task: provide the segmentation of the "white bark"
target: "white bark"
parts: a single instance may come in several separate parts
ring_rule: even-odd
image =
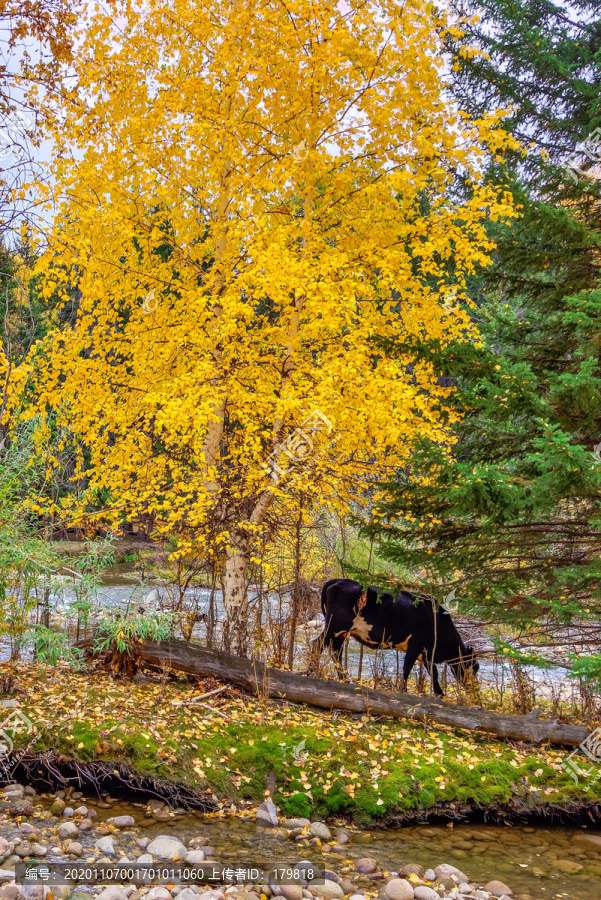
[[[226,621],[224,637],[224,649],[233,655],[242,656],[247,656],[248,618],[248,574],[250,563],[250,556],[249,541],[242,539],[231,545],[227,552],[224,582],[224,604],[226,616]]]

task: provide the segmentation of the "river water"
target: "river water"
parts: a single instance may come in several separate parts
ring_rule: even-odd
[[[601,900],[601,852],[589,835],[597,835],[597,843],[601,842],[601,829],[535,827],[527,825],[499,826],[480,824],[462,824],[451,827],[429,825],[364,831],[343,825],[350,836],[350,843],[337,849],[293,844],[283,831],[257,827],[256,822],[238,817],[193,813],[173,816],[171,820],[158,822],[148,816],[142,804],[117,802],[109,808],[92,799],[83,799],[86,806],[97,808],[98,822],[110,816],[126,814],[133,815],[140,832],[131,839],[130,861],[136,860],[135,839],[141,835],[151,837],[166,833],[186,840],[199,835],[208,836],[216,858],[222,865],[270,867],[306,859],[348,878],[362,888],[377,889],[379,883],[357,875],[353,864],[361,857],[372,857],[385,872],[397,871],[407,863],[419,864],[426,868],[447,862],[462,870],[470,879],[484,884],[493,879],[504,881],[513,890],[516,900],[547,900],[565,898],[584,900]],[[568,875],[566,868],[578,870]]]
[[[98,604],[111,608],[157,609],[173,596],[173,588],[168,584],[157,583],[141,585],[135,583],[127,563],[113,567],[112,574],[104,578],[98,594]],[[348,643],[346,661],[350,678],[358,678],[360,665],[363,678],[397,679],[402,668],[403,654],[393,650],[371,650],[364,647],[362,663],[360,660],[360,645],[351,639]],[[577,694],[577,684],[567,677],[568,671],[564,666],[556,665],[552,667],[523,667],[523,671],[531,682],[538,696],[553,697],[566,701]],[[514,683],[510,665],[502,659],[483,656],[480,661],[479,679],[484,682],[494,683],[501,692],[509,690]],[[295,667],[301,671],[306,665],[310,643],[321,631],[321,615],[314,620],[314,627],[306,627],[302,622],[297,629],[295,649]],[[201,616],[209,613],[211,591],[201,587],[191,587],[186,594],[189,603],[196,608]],[[221,627],[225,617],[221,590],[214,591],[214,605],[216,646],[219,646]],[[194,627],[192,638],[203,644],[206,640],[206,619],[202,618]],[[76,598],[73,593],[66,592],[59,607],[61,618],[68,616],[70,603]],[[278,598],[263,599],[264,606],[271,606],[271,616],[277,617]],[[256,594],[250,589],[249,600],[251,604],[256,601]],[[0,649],[0,658],[6,657],[6,650]],[[286,613],[285,602],[282,610]],[[481,643],[488,644],[485,638]],[[323,660],[327,662],[327,653]]]

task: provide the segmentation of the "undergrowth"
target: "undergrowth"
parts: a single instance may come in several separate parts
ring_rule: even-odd
[[[34,723],[37,734],[15,734],[15,749],[28,747],[29,754],[55,748],[67,759],[123,762],[139,773],[183,783],[198,791],[214,793],[223,803],[263,800],[271,771],[276,775],[275,802],[285,815],[308,816],[348,815],[360,824],[430,808],[439,803],[506,804],[519,797],[531,806],[601,800],[601,782],[581,777],[576,785],[561,765],[569,752],[553,748],[538,748],[495,739],[486,735],[427,724],[346,714],[338,715],[249,696],[230,689],[226,699],[217,697],[211,710],[189,704],[211,684],[194,688],[184,679],[146,684],[116,682],[100,675],[77,674],[65,667],[52,670],[32,665],[20,670],[21,708]],[[583,768],[587,760],[581,753],[578,761]]]

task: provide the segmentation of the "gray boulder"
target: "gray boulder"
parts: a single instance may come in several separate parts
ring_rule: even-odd
[[[20,891],[20,885],[16,884],[4,884],[0,889],[0,900],[15,900],[18,895]]]
[[[385,887],[385,893],[388,900],[413,900],[414,896],[414,890],[412,884],[404,879],[396,878],[392,878]]]
[[[279,886],[279,895],[285,898],[285,900],[303,900],[303,891],[302,886],[289,884]]]
[[[58,828],[58,836],[60,840],[65,840],[71,838],[76,838],[79,833],[79,829],[74,823],[70,822],[66,822],[61,824]]]
[[[341,886],[336,882],[326,878],[322,884],[312,884],[313,889],[317,891],[318,895],[326,900],[339,900],[344,897],[344,892]]]
[[[363,874],[370,874],[377,870],[377,865],[376,861],[370,858],[361,858],[354,863],[357,871]]]
[[[20,799],[10,805],[10,811],[11,815],[16,816],[20,815],[23,816],[30,816],[33,812],[33,805],[29,799]]]
[[[69,855],[73,855],[79,857],[83,856],[83,848],[81,843],[77,841],[70,841],[66,847],[66,851]]]
[[[256,823],[263,826],[276,827],[280,826],[276,808],[272,801],[266,801],[261,803],[257,810],[256,817]]]
[[[104,889],[98,896],[97,900],[127,900],[127,896],[123,890],[115,885],[111,885]]]
[[[456,867],[449,864],[441,864],[434,869],[436,878],[440,879],[445,877],[450,878],[456,883],[465,882],[469,882],[469,877]]]
[[[109,818],[106,821],[108,825],[111,825],[117,828],[122,829],[135,826],[135,821],[133,817],[129,815],[120,816]]]
[[[415,900],[440,900],[440,896],[435,890],[428,886],[419,885],[419,886],[414,887],[414,896]]]
[[[161,886],[152,887],[146,896],[146,900],[171,900],[171,895],[169,891],[165,887]]]
[[[148,853],[161,859],[172,860],[183,860],[188,851],[184,844],[179,840],[170,836],[163,835],[154,839],[147,847]]]
[[[22,885],[19,895],[20,900],[43,900],[44,890],[43,886],[33,885]]]
[[[485,885],[485,890],[497,897],[506,896],[512,897],[513,893],[512,889],[502,882],[497,880],[493,880]]]
[[[100,851],[106,855],[116,855],[112,836],[106,835],[95,842],[94,846]],[[109,898],[105,898],[105,900],[109,900]]]

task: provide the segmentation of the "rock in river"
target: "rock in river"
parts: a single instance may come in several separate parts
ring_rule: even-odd
[[[1,900],[16,900],[16,899],[20,892],[20,885],[16,884],[7,884],[0,888],[0,896]]]
[[[288,884],[279,886],[279,895],[284,897],[287,900],[302,900],[303,896],[303,888],[299,885]]]
[[[319,896],[324,898],[324,900],[339,900],[344,897],[344,892],[341,886],[336,882],[326,878],[321,884],[315,884],[314,888],[317,892]]]
[[[76,838],[79,833],[79,829],[74,823],[70,822],[65,822],[60,825],[58,829],[58,836],[60,840],[65,840],[69,838]]]
[[[127,900],[127,896],[123,890],[115,885],[111,885],[103,890],[98,896],[97,900]]]
[[[43,886],[34,885],[28,884],[30,885],[22,885],[19,896],[20,900],[43,900],[44,890]]]
[[[165,887],[159,886],[155,886],[150,890],[146,896],[146,900],[171,900],[171,895],[169,891]]]
[[[30,800],[23,799],[17,801],[11,805],[10,810],[11,815],[16,816],[20,815],[25,816],[30,816],[33,812],[33,805]]]
[[[163,835],[156,838],[149,844],[147,849],[149,853],[161,859],[177,860],[184,859],[188,851],[184,844],[179,840],[167,835]]]
[[[281,824],[286,829],[290,831],[298,828],[302,829],[310,825],[310,821],[305,818],[294,818],[290,819],[284,819]]]
[[[107,824],[111,825],[117,828],[122,829],[135,826],[135,821],[133,817],[129,815],[123,815],[121,816],[111,817],[106,820]]]
[[[256,817],[257,824],[274,827],[279,827],[279,821],[276,808],[272,801],[266,801],[261,803],[257,810]]]
[[[322,840],[329,841],[332,837],[330,830],[324,823],[320,822],[312,822],[308,830],[315,836]]]
[[[413,900],[414,896],[414,889],[410,882],[406,881],[405,879],[393,878],[388,883],[385,888],[386,897],[390,900]]]
[[[440,896],[435,890],[428,886],[423,885],[419,885],[414,888],[414,896],[415,900],[440,900]]]
[[[568,874],[574,874],[578,872],[583,868],[582,864],[570,859],[558,859],[553,862],[553,867],[562,872]]]
[[[115,850],[112,837],[107,835],[107,836],[101,838],[95,842],[94,846],[99,850],[105,854],[110,855],[115,855]]]
[[[191,850],[198,849],[202,849],[205,845],[209,845],[210,841],[208,837],[202,836],[196,836],[188,841],[188,848]]]
[[[415,864],[410,863],[404,865],[400,870],[399,874],[404,877],[408,877],[412,874],[415,874],[421,877],[424,875],[424,870],[422,866]]]
[[[83,856],[83,848],[81,843],[77,841],[70,841],[66,847],[66,853],[79,857]]]
[[[573,843],[585,848],[586,849],[592,849],[601,852],[601,835],[592,834],[584,833],[575,835],[573,839]]]
[[[376,861],[370,858],[362,858],[357,860],[355,864],[357,871],[363,874],[370,874],[377,870],[377,865]]]
[[[496,897],[509,896],[509,897],[513,896],[513,891],[505,884],[497,880],[493,880],[486,884],[484,889]]]
[[[469,882],[469,877],[456,867],[449,864],[441,864],[436,867],[434,871],[437,878],[450,878],[457,883],[462,882]]]

